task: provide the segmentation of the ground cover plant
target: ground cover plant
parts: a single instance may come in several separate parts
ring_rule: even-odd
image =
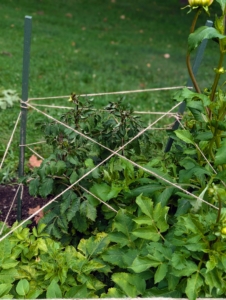
[[[196,26],[200,13],[208,13],[213,1],[190,0],[187,7],[193,17],[190,35],[188,39],[187,66],[194,85],[194,90],[186,88],[177,92],[172,99],[178,102],[185,101],[188,111],[180,122],[181,128],[173,132],[169,130],[169,136],[174,139],[173,147],[169,153],[164,153],[164,142],[157,141],[142,119],[136,115],[130,105],[122,100],[112,102],[96,111],[91,98],[83,99],[72,92],[69,100],[72,106],[71,110],[61,114],[59,119],[39,120],[38,122],[47,143],[52,149],[52,153],[42,161],[41,166],[23,178],[23,183],[29,183],[30,195],[44,197],[57,197],[44,211],[44,215],[37,227],[29,228],[29,223],[21,226],[16,223],[11,229],[3,225],[0,246],[3,254],[0,265],[0,297],[5,298],[90,298],[152,297],[156,296],[195,299],[199,297],[223,298],[226,294],[226,257],[225,240],[226,236],[225,175],[226,162],[225,153],[225,98],[224,85],[220,80],[225,71],[223,65],[226,41],[225,28],[226,0],[215,0],[220,12],[216,17],[214,28]],[[214,71],[213,85],[208,89],[202,89],[193,74],[190,65],[190,55],[206,37],[219,46],[219,62]]]

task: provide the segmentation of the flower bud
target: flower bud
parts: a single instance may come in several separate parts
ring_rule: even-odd
[[[207,7],[210,6],[213,2],[213,0],[188,0],[190,7],[201,7],[199,6],[203,7]]]

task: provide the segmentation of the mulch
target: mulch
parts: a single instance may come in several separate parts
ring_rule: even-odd
[[[17,191],[18,185],[12,184],[8,185],[0,185],[0,221],[4,222],[8,213],[10,209],[10,207],[15,197],[15,195]],[[22,197],[22,220],[24,220],[30,216],[29,211],[31,214],[31,211],[39,206],[41,207],[46,204],[48,200],[37,197],[33,197],[29,195],[28,187],[25,186],[24,189]],[[6,222],[8,226],[12,226],[12,225],[17,219],[17,196],[16,198],[13,205]],[[34,218],[31,220],[33,225],[35,225],[35,220]]]

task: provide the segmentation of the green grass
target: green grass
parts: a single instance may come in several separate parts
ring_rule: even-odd
[[[185,85],[188,77],[185,62],[187,39],[191,21],[192,15],[187,15],[185,10],[181,10],[180,0],[156,1],[136,0],[58,0],[54,1],[46,0],[1,0],[0,7],[1,16],[0,57],[0,87],[17,90],[21,95],[24,15],[32,15],[32,38],[30,68],[29,97],[42,97],[68,95],[72,92],[79,94],[106,92],[137,89]],[[125,101],[131,104],[135,110],[167,111],[174,103],[171,99],[173,92],[154,92],[150,93],[134,94],[125,96]],[[208,47],[198,78],[203,88],[209,85],[214,75],[212,70],[216,65],[215,46],[213,42]],[[0,138],[0,143],[4,145],[7,143],[19,111],[19,106],[0,112],[2,132]],[[28,112],[28,124],[27,143],[42,139],[40,133],[34,126],[34,122],[40,115],[33,111]],[[95,97],[95,106],[99,107],[111,101],[117,100],[119,96],[105,96],[103,97]],[[19,132],[17,131],[12,148],[15,152],[18,148]],[[41,101],[41,103],[68,104],[66,100]],[[203,13],[199,24],[204,24],[207,18]],[[170,58],[164,58],[164,54],[170,54]],[[60,115],[59,111],[54,111],[53,115]]]

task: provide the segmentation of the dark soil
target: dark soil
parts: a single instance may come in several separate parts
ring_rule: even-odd
[[[13,185],[0,185],[0,221],[5,221],[7,215],[9,211],[14,198],[17,191],[18,185],[17,185],[11,184]],[[29,211],[29,209],[36,208],[39,206],[41,207],[46,204],[48,200],[37,197],[33,197],[29,195],[28,188],[29,187],[24,187],[24,189],[22,197],[22,218],[20,219],[24,220],[30,216]],[[17,196],[16,198],[13,205],[8,217],[6,221],[7,225],[11,226],[17,219]],[[33,225],[35,225],[35,221],[34,218],[31,220]],[[31,214],[31,209],[30,212]]]

